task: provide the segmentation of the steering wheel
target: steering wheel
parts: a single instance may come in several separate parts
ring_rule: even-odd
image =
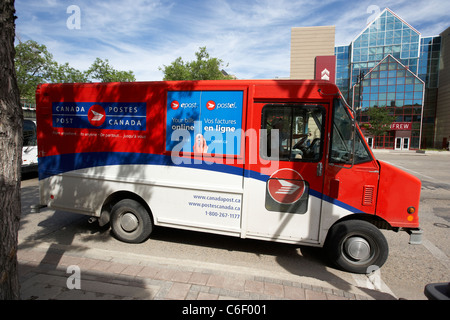
[[[301,138],[300,139],[292,148],[295,149],[301,149],[302,146],[305,141],[306,141],[308,137],[307,135]]]
[[[320,138],[315,138],[308,147],[305,148],[305,155],[311,156],[310,155],[314,154],[313,149],[314,148],[316,143],[320,141]]]

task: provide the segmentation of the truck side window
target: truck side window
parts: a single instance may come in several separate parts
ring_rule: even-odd
[[[335,100],[334,107],[331,143],[330,162],[335,163],[350,163],[353,146],[352,131],[353,130],[352,125],[351,117],[341,100]],[[357,132],[355,140],[355,146],[354,163],[361,163],[373,160],[372,159],[368,151],[366,146],[362,141],[361,135]]]
[[[325,113],[323,108],[319,106],[289,105],[267,105],[263,107],[261,139],[261,154],[262,158],[273,160],[294,161],[304,161],[313,162],[321,159],[323,141],[324,123]]]

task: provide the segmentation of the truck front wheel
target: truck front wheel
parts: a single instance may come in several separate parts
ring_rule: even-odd
[[[370,266],[375,266],[379,268],[386,262],[388,255],[388,244],[386,239],[379,229],[367,221],[355,220],[348,220],[337,223],[330,230],[325,245],[325,249],[331,262],[339,268],[352,273],[368,273]]]
[[[113,233],[119,240],[130,243],[138,243],[142,242],[148,238],[152,231],[153,227],[149,212],[137,201],[129,199],[124,199],[114,205],[111,211],[111,227]]]

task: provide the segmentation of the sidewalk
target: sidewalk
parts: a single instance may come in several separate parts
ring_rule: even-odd
[[[401,154],[407,154],[428,155],[439,155],[450,156],[450,151],[442,150],[441,151],[435,150],[403,150],[383,149],[371,149],[371,151],[375,154],[380,153]]]
[[[344,291],[331,285],[327,287],[294,280],[268,277],[264,275],[254,275],[243,272],[233,272],[221,271],[201,267],[201,262],[196,266],[183,266],[170,261],[149,261],[148,257],[130,254],[120,258],[114,257],[103,250],[77,250],[52,244],[42,245],[32,248],[20,248],[18,252],[19,270],[22,300],[274,300],[392,300],[396,298],[383,292],[355,287],[351,287]],[[80,289],[68,289],[75,286],[78,282]],[[75,269],[68,269],[69,266],[76,266]],[[80,271],[78,279],[76,270]]]

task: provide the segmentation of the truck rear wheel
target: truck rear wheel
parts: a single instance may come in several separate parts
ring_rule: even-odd
[[[130,243],[140,243],[147,239],[153,230],[153,225],[150,217],[150,213],[137,201],[129,199],[124,199],[114,205],[111,212],[111,227],[113,233],[119,240]]]
[[[340,222],[333,226],[330,230],[325,245],[325,249],[331,262],[339,268],[352,273],[368,273],[370,266],[375,266],[379,268],[386,262],[388,255],[388,244],[386,239],[379,229],[367,221],[355,220],[349,220]]]

